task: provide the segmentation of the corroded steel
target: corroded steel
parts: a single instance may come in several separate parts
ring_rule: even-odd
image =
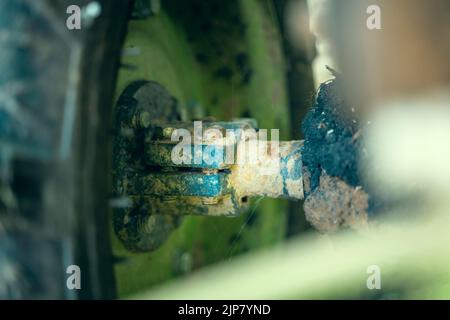
[[[198,122],[172,121],[177,119],[176,102],[163,87],[155,83],[141,81],[130,85],[119,99],[116,116],[116,137],[114,141],[114,190],[117,196],[126,198],[123,207],[116,210],[114,222],[116,233],[128,249],[135,251],[151,250],[159,246],[179,223],[182,215],[234,216],[246,209],[249,203],[248,198],[252,196],[264,196],[278,198],[303,199],[302,161],[301,157],[302,141],[287,141],[283,142],[259,140],[257,146],[265,151],[249,148],[249,139],[246,135],[247,130],[251,130],[259,138],[256,122],[251,119],[238,119],[230,122],[204,121],[199,134]],[[176,133],[180,128],[189,136],[188,143],[183,142],[189,156],[181,162],[173,161],[173,149],[181,144]],[[209,129],[215,129],[213,136],[203,135]],[[254,161],[240,161],[252,156]]]

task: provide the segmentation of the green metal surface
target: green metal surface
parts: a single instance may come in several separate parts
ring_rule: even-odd
[[[144,20],[130,21],[128,34],[124,44],[125,52],[132,47],[138,54],[123,55],[122,64],[135,66],[121,69],[116,90],[117,97],[130,82],[140,79],[153,80],[162,84],[184,107],[184,118],[197,118],[204,115],[213,116],[221,120],[230,120],[235,117],[254,117],[262,128],[280,128],[280,139],[288,139],[288,113],[284,79],[285,75],[279,37],[269,2],[248,0],[244,1],[212,1],[202,5],[208,7],[194,13],[183,7],[183,2],[171,1],[156,15]],[[185,218],[183,223],[158,250],[149,253],[135,254],[127,252],[111,231],[115,255],[122,258],[115,267],[120,297],[125,297],[189,272],[220,261],[229,260],[234,256],[255,249],[279,243],[285,236],[287,203],[282,200],[261,199],[252,203],[247,213],[235,218],[190,216]],[[196,23],[190,15],[210,14],[214,23],[204,35],[199,34]],[[209,11],[214,4],[219,4],[218,12]]]

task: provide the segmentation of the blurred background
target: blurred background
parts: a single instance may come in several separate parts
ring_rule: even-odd
[[[448,234],[450,206],[450,61],[450,3],[445,0],[338,0],[211,0],[59,1],[1,0],[0,11],[0,299],[107,299],[111,298],[174,299],[449,299],[450,238]],[[321,172],[317,189],[306,190],[304,202],[258,197],[251,199],[249,209],[238,217],[187,216],[159,249],[144,253],[129,253],[113,232],[112,149],[114,111],[119,97],[128,85],[135,80],[158,81],[178,102],[182,119],[214,118],[225,122],[237,118],[256,118],[259,128],[280,129],[280,140],[305,139],[305,152],[325,153],[314,165],[305,156],[304,185],[313,169]],[[318,141],[312,133],[322,131],[322,123],[352,132],[345,140],[325,141],[331,129]],[[69,265],[81,267],[81,290],[71,290],[67,285]],[[70,29],[67,24],[73,2],[80,8],[80,28]],[[344,169],[336,173],[327,167],[329,163]],[[354,221],[350,218],[357,207],[359,216]],[[320,228],[330,220],[333,228]],[[356,175],[356,182],[345,179]],[[316,127],[316,112],[321,122]]]

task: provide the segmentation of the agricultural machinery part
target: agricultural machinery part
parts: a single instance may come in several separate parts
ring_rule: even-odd
[[[301,156],[302,141],[278,141],[273,132],[270,141],[256,127],[254,119],[239,119],[227,122],[209,120],[189,122],[181,121],[177,101],[158,82],[138,81],[128,86],[120,96],[116,108],[113,149],[114,198],[112,204],[114,208],[114,225],[116,233],[127,249],[133,251],[150,251],[160,246],[181,222],[183,215],[219,216],[236,216],[248,208],[250,196],[263,196],[278,198],[303,199],[302,161]],[[181,161],[173,161],[178,154],[182,154]],[[180,133],[185,135],[180,143]]]

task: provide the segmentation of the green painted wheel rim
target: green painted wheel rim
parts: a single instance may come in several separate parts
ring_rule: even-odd
[[[162,84],[178,101],[182,107],[182,117],[187,120],[210,115],[221,120],[230,120],[236,117],[254,117],[261,128],[279,128],[281,139],[287,138],[289,130],[284,65],[279,36],[270,3],[253,0],[243,1],[208,1],[200,11],[210,13],[214,5],[219,4],[218,11],[222,15],[211,16],[212,29],[204,34],[199,31],[202,26],[193,24],[192,15],[200,14],[183,7],[183,2],[171,1],[157,14],[146,19],[130,21],[124,45],[122,63],[116,87],[116,99],[129,83],[138,80],[151,80]],[[182,225],[173,233],[165,244],[155,251],[141,254],[130,253],[121,244],[112,231],[114,255],[125,258],[115,266],[119,297],[124,297],[211,264],[230,259],[236,255],[279,242],[284,239],[287,210],[287,202],[282,200],[254,199],[249,212],[237,218],[209,217],[187,217]],[[205,3],[205,1],[189,1],[189,3]],[[224,49],[216,48],[222,44]]]

